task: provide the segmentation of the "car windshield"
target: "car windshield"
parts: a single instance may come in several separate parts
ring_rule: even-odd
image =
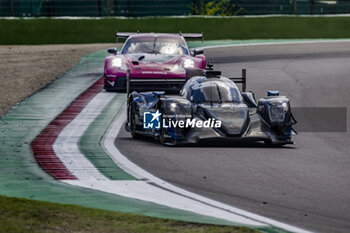
[[[240,97],[239,91],[237,87],[228,85],[227,83],[220,81],[207,81],[202,83],[197,87],[199,88],[193,88],[195,85],[192,88],[190,100],[195,103],[215,103],[236,102],[240,102],[241,98]]]
[[[122,50],[122,54],[144,53],[161,54],[176,55],[189,54],[186,43],[183,40],[176,38],[150,37],[137,37],[128,39],[124,46]]]

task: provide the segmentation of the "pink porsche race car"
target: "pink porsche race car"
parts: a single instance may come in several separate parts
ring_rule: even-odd
[[[187,33],[172,34],[158,33],[116,33],[117,38],[127,38],[120,52],[115,48],[108,49],[109,56],[105,58],[104,71],[104,87],[106,91],[118,91],[122,92],[126,91],[126,76],[129,75],[130,79],[130,90],[144,91],[149,90],[179,91],[187,80],[186,75],[186,69],[205,69],[206,65],[206,60],[202,50],[190,50],[187,45],[185,39],[203,39],[203,34]]]

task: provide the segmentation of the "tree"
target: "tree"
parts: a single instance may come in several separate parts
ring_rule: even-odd
[[[199,7],[194,0],[194,3],[193,1],[191,7],[193,16],[194,15],[198,15],[219,16],[231,16],[236,15],[244,9],[242,8],[237,8],[235,4],[231,3],[231,0],[218,0],[210,1],[206,3],[205,2],[204,0],[200,0],[199,3]]]

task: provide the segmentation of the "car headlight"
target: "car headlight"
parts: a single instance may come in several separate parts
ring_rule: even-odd
[[[177,103],[173,102],[171,103],[169,103],[165,104],[165,112],[166,114],[165,113],[166,118],[177,118],[177,113],[178,107]]]
[[[190,59],[185,59],[183,63],[183,67],[186,68],[193,68],[194,66],[194,61]]]
[[[116,59],[115,57],[112,61],[112,66],[114,67],[118,67],[118,68],[122,67],[123,63],[122,59],[118,57]]]
[[[176,112],[177,104],[175,103],[171,103],[170,106],[170,110],[175,113]]]
[[[269,104],[269,113],[270,121],[273,122],[284,122],[285,116],[289,109],[287,102],[277,102],[273,103],[273,102]]]

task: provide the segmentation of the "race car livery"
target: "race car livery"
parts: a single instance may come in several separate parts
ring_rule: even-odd
[[[120,52],[115,48],[107,49],[110,54],[105,60],[104,67],[104,88],[108,91],[126,91],[126,76],[129,76],[132,81],[131,90],[136,90],[141,91],[157,89],[167,91],[179,91],[186,81],[186,69],[191,68],[204,69],[206,65],[206,60],[202,50],[190,50],[187,45],[185,38],[203,38],[203,34],[197,34],[191,33],[183,34],[139,33],[117,33],[117,38],[127,38]]]
[[[133,92],[128,95],[128,117],[125,129],[130,132],[133,138],[142,135],[151,136],[159,139],[162,144],[175,145],[181,143],[195,143],[202,141],[216,139],[223,139],[231,141],[237,141],[254,142],[261,141],[267,144],[283,145],[292,143],[293,126],[296,122],[292,114],[289,98],[280,95],[278,91],[268,91],[267,96],[256,102],[254,93],[245,91],[245,77],[243,81],[243,90],[241,91],[232,79],[222,76],[220,71],[206,70],[198,70],[197,75],[189,79],[182,89],[179,95],[166,95],[163,91],[143,92]]]

